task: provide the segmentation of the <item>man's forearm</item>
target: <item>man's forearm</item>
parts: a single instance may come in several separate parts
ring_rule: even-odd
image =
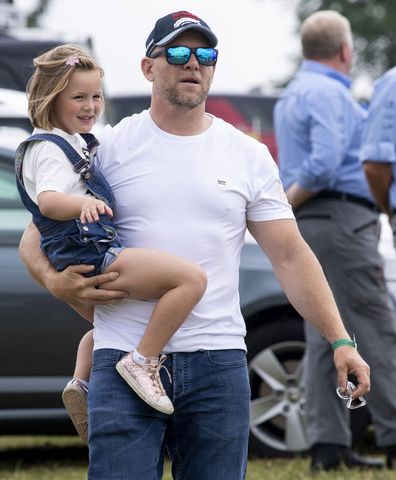
[[[328,284],[322,269],[316,257],[309,249],[301,248],[300,250],[296,250],[290,263],[281,264],[275,267],[275,273],[290,302],[302,317],[314,325],[323,337],[328,339],[331,343],[340,338],[348,338],[349,336],[344,326],[331,290]]]
[[[40,248],[40,235],[35,225],[31,222],[26,228],[22,236],[19,247],[19,253],[22,260],[31,275],[41,286],[46,287],[46,281],[50,273],[54,272],[54,269]]]

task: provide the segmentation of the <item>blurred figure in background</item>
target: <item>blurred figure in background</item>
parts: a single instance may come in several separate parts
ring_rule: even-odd
[[[393,233],[394,245],[396,246],[396,133],[396,66],[383,75],[376,83],[369,109],[368,121],[363,134],[363,142],[359,158],[364,162],[364,170],[373,196],[382,211],[387,214]]]
[[[347,76],[352,64],[353,43],[349,20],[334,11],[319,11],[307,18],[302,25],[301,34],[304,61],[300,69],[279,100],[275,109],[275,130],[278,147],[281,177],[289,200],[295,212],[300,231],[320,261],[334,294],[344,322],[350,334],[355,334],[360,352],[370,365],[372,373],[372,392],[368,398],[378,446],[387,447],[388,465],[392,466],[396,441],[396,345],[395,314],[383,275],[383,261],[377,249],[379,236],[379,210],[372,198],[359,159],[359,150],[366,113],[353,98],[350,92],[351,79]],[[345,404],[339,401],[335,391],[337,380],[332,364],[333,352],[327,341],[305,321],[306,349],[306,403],[308,440],[312,448],[312,471],[336,469],[343,461],[347,467],[383,467],[383,461],[361,457],[351,450],[351,433]]]

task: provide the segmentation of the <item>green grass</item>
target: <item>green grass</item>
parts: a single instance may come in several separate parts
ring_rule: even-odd
[[[0,437],[0,480],[85,480],[87,471],[86,449],[76,437]],[[342,469],[336,472],[309,475],[309,458],[295,458],[293,459],[273,459],[253,460],[249,461],[247,476],[247,480],[302,480],[311,478],[317,480],[327,479],[332,480],[392,480],[396,478],[395,473],[386,470],[378,471],[363,471]],[[171,480],[170,465],[166,463],[164,476],[163,480]]]

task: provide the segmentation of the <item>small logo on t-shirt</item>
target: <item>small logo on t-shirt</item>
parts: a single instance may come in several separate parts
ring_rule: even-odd
[[[227,181],[222,179],[217,179],[217,181],[218,185],[222,186],[226,186],[227,185]]]

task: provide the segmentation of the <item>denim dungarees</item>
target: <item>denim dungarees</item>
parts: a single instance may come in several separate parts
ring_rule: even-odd
[[[80,134],[87,143],[87,158],[82,158],[78,153],[64,138],[55,134],[34,134],[20,144],[16,152],[15,163],[17,186],[23,204],[32,214],[34,223],[41,234],[41,247],[48,259],[57,271],[61,271],[70,265],[83,264],[90,264],[95,266],[94,271],[85,275],[90,276],[101,273],[107,266],[105,259],[107,252],[117,255],[121,246],[117,232],[111,218],[106,215],[100,215],[100,221],[82,224],[78,218],[67,221],[60,221],[51,219],[42,215],[38,207],[31,199],[27,193],[23,184],[22,169],[23,160],[29,141],[52,141],[63,151],[74,167],[74,171],[80,175],[89,192],[97,198],[103,201],[112,209],[114,204],[114,198],[111,188],[105,179],[92,162],[98,142],[92,134]]]

